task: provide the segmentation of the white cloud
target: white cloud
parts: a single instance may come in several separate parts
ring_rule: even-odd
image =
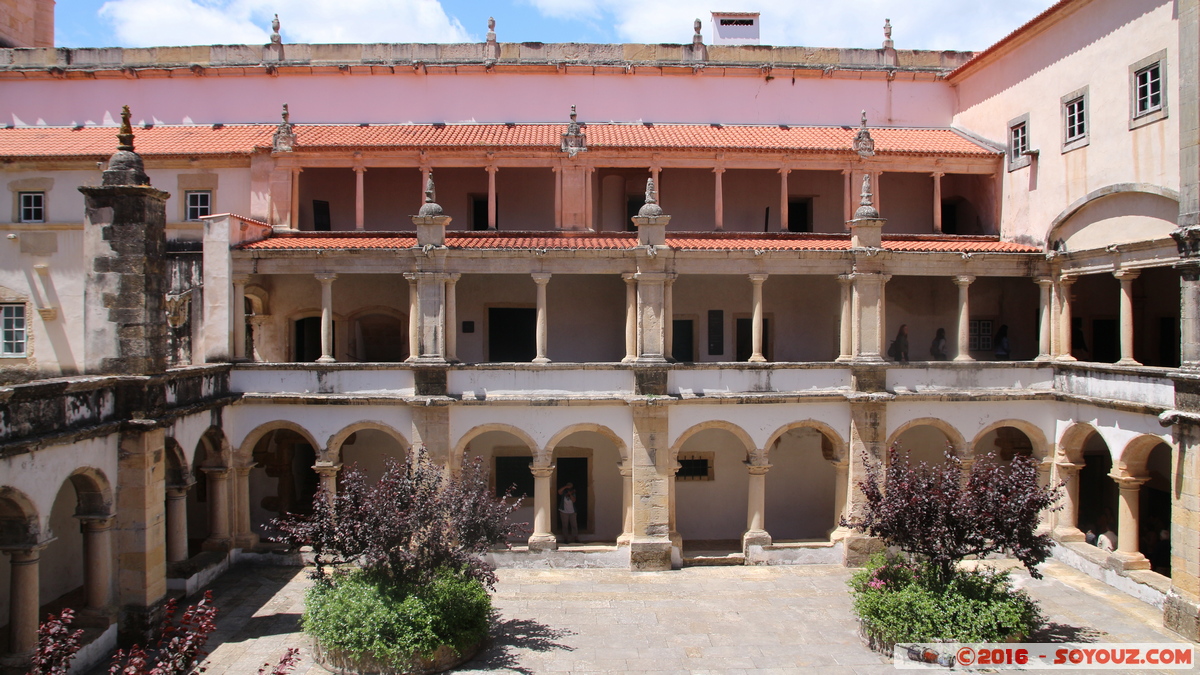
[[[164,45],[261,44],[269,41],[271,17],[279,12],[284,43],[463,42],[470,39],[461,24],[447,15],[437,0],[243,0],[108,0],[100,10],[100,17],[111,24],[121,46],[138,47]]]

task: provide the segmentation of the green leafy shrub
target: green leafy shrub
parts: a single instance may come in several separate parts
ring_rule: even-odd
[[[490,597],[481,581],[459,572],[441,569],[428,584],[400,584],[387,575],[359,570],[320,579],[307,593],[302,628],[318,640],[323,649],[356,659],[363,659],[396,668],[405,668],[415,659],[432,659],[440,646],[449,646],[460,654],[487,637],[491,607]]]
[[[908,642],[998,642],[1027,635],[1040,625],[1041,617],[1036,604],[1025,592],[1013,589],[1008,571],[954,569],[946,580],[932,563],[910,562],[898,557],[880,554],[873,557],[864,569],[854,574],[848,583],[851,587],[855,611],[863,622],[865,632],[885,643]]]

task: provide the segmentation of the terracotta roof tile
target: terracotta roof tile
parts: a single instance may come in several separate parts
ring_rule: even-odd
[[[596,149],[698,149],[852,153],[851,144],[856,128],[836,127],[657,124],[595,124],[585,126],[589,147]],[[547,150],[558,149],[565,124],[408,124],[404,125],[296,125],[296,150],[333,150],[381,148],[535,148]],[[207,126],[158,126],[135,129],[135,147],[144,156],[179,156],[247,154],[269,148],[275,124]],[[20,127],[0,129],[0,157],[108,157],[116,150],[116,127]],[[979,144],[950,129],[872,128],[878,154],[944,155],[990,157],[999,152]]]

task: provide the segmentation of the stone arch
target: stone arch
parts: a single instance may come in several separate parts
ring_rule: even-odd
[[[569,425],[552,436],[541,451],[544,457],[552,457],[555,447],[572,434],[580,432],[593,432],[605,437],[616,445],[621,457],[622,462],[628,461],[629,457],[627,444],[622,438],[606,426],[594,423],[585,422]]]
[[[255,284],[245,286],[244,292],[246,300],[250,303],[253,315],[258,316],[263,316],[269,314],[269,293],[262,286]]]
[[[197,467],[232,467],[235,454],[222,429],[216,426],[211,426],[201,435],[193,460]]]
[[[1001,428],[1010,427],[1017,429],[1026,435],[1032,443],[1032,455],[1035,459],[1044,460],[1050,457],[1049,447],[1044,432],[1034,424],[1018,419],[1006,419],[992,423],[978,432],[970,443],[970,447],[972,456],[978,455],[978,445],[988,434]]]
[[[472,428],[462,435],[454,448],[453,457],[457,458],[460,465],[465,455],[469,442],[480,435],[490,432],[505,432],[514,436],[528,447],[536,463],[543,466],[548,465],[550,461],[550,457],[544,454],[540,447],[528,433],[512,425],[501,423],[487,423]]]
[[[696,424],[682,432],[677,438],[670,448],[670,458],[677,458],[681,448],[691,437],[703,431],[714,429],[724,430],[735,436],[745,447],[748,454],[756,453],[759,449],[748,433],[738,425],[724,420],[711,420]]]
[[[404,435],[389,425],[382,422],[368,420],[350,424],[329,437],[326,447],[326,461],[336,464],[341,462],[342,445],[351,435],[359,431],[369,430],[378,431],[388,435],[398,442],[406,452],[411,450],[411,445]]]
[[[236,453],[237,458],[246,463],[250,461],[255,447],[262,438],[272,431],[281,430],[293,431],[305,439],[318,452],[318,458],[323,458],[326,451],[306,428],[294,422],[286,420],[277,420],[262,424],[248,433]]]
[[[1093,434],[1100,434],[1094,426],[1085,422],[1076,422],[1067,428],[1060,436],[1057,444],[1056,461],[1064,461],[1076,464],[1083,464],[1083,448],[1088,438]]]
[[[1142,434],[1130,440],[1121,450],[1118,454],[1118,459],[1114,466],[1114,470],[1126,476],[1139,477],[1145,477],[1147,472],[1147,461],[1152,450],[1161,444],[1171,445],[1165,438],[1151,434]]]
[[[1130,230],[1127,218],[1140,218],[1139,223],[1155,223],[1164,234],[1174,228],[1178,207],[1179,193],[1169,188],[1147,183],[1118,183],[1098,188],[1072,203],[1055,217],[1048,232],[1046,245],[1049,250],[1083,250],[1099,248],[1103,242],[1118,243],[1137,241],[1145,238],[1119,234],[1119,230]],[[1097,235],[1082,239],[1075,236],[1090,227],[1101,229]]]
[[[0,547],[12,548],[31,547],[41,542],[41,526],[38,512],[34,503],[24,492],[9,486],[0,486]]]
[[[905,432],[918,426],[930,426],[937,429],[943,433],[949,442],[956,457],[962,459],[968,457],[968,453],[972,450],[972,446],[968,446],[963,436],[954,426],[943,420],[931,417],[924,417],[910,420],[902,424],[894,430],[887,440],[886,447],[891,449]]]
[[[844,461],[847,457],[847,447],[840,435],[829,425],[813,419],[808,419],[787,424],[774,431],[769,437],[767,442],[764,446],[764,452],[769,460],[769,453],[783,435],[790,430],[801,428],[811,428],[822,434],[831,443],[833,457],[825,458],[831,461]]]
[[[182,446],[172,437],[166,437],[164,444],[167,487],[189,485],[191,481],[192,472]]]
[[[77,497],[76,516],[93,517],[108,517],[114,514],[111,485],[102,471],[92,467],[80,467],[71,473],[68,478],[75,490]]]

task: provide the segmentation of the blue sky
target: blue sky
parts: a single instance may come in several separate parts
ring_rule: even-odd
[[[483,40],[488,16],[496,17],[499,40],[509,42],[690,42],[693,18],[704,19],[704,41],[711,42],[710,10],[762,12],[763,43],[814,46],[879,47],[884,18],[891,19],[897,48],[978,50],[986,47],[1048,7],[1050,0],[729,0],[699,3],[683,0],[331,0],[58,0],[56,11],[56,41],[59,46],[141,46],[224,43],[255,43],[266,40],[272,15],[279,13],[285,42],[450,42]]]

